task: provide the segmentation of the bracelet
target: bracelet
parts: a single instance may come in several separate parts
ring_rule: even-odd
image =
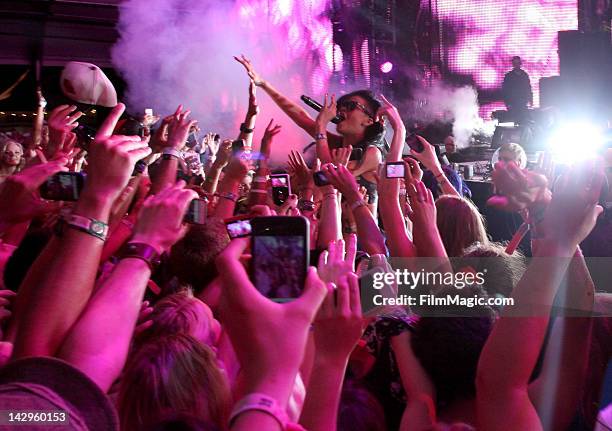
[[[229,200],[233,202],[236,202],[237,200],[237,195],[231,192],[217,192],[216,194],[215,192],[215,196]]]
[[[256,183],[266,183],[268,180],[270,178],[266,175],[264,176],[256,176],[253,178],[253,182]]]
[[[301,211],[314,211],[315,207],[315,203],[311,200],[304,199],[300,199],[298,202],[298,209]]]
[[[142,260],[146,263],[152,271],[158,266],[161,261],[160,257],[160,253],[152,246],[148,244],[144,243],[136,242],[128,242],[125,246],[121,253],[120,259],[131,258],[136,258]]]
[[[327,138],[326,134],[322,133],[316,133],[315,136],[315,140],[327,140]]]
[[[255,189],[251,188],[250,193],[262,194],[266,194],[268,193],[267,190],[265,190]]]
[[[359,199],[350,205],[350,209],[353,211],[354,211],[358,208],[367,206],[367,204],[363,199]]]
[[[172,158],[173,157],[179,159],[183,158],[182,157],[181,152],[172,147],[165,147],[162,152],[162,156],[163,160],[168,160]]]
[[[280,425],[282,430],[285,430],[289,421],[287,414],[279,405],[275,399],[264,394],[258,393],[254,393],[246,396],[236,403],[231,413],[229,422],[231,426],[240,414],[250,410],[255,410],[263,412],[273,417]]]
[[[245,123],[241,123],[240,127],[240,131],[243,133],[248,134],[253,133],[254,129],[254,128],[251,129],[247,128],[246,124]]]
[[[437,182],[441,182],[438,180],[441,176],[442,178],[442,180],[446,180],[446,176],[445,176],[444,172],[442,172],[437,175],[435,175],[435,178],[439,181]]]
[[[63,225],[76,229],[95,237],[103,241],[107,240],[109,227],[107,223],[96,219],[77,215],[75,214],[70,214],[63,219]]]

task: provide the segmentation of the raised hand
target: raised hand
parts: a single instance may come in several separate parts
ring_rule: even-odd
[[[350,144],[348,147],[344,147],[336,148],[331,151],[332,158],[332,162],[336,165],[341,165],[346,166],[348,165],[353,148]]]
[[[186,142],[191,129],[191,128],[197,124],[197,120],[192,120],[188,118],[191,112],[190,110],[183,111],[183,106],[179,105],[172,119],[168,125],[168,139],[167,146],[179,150],[183,148]]]
[[[426,139],[422,137],[417,135],[416,137],[420,142],[423,146],[423,151],[420,153],[412,150],[411,155],[424,165],[425,167],[435,173],[441,172],[441,167],[434,148]]]
[[[160,253],[165,252],[185,234],[186,230],[183,224],[183,218],[191,201],[198,198],[197,192],[186,188],[184,181],[179,181],[177,184],[147,198],[144,203],[135,226],[132,241],[144,243],[151,245]]]
[[[352,202],[360,199],[359,187],[355,178],[349,170],[344,165],[335,166],[332,164],[325,164],[322,169],[331,184],[343,194],[344,194],[348,201]]]
[[[337,109],[335,95],[332,94],[331,98],[328,98],[328,95],[326,93],[324,100],[323,106],[316,119],[316,122],[321,125],[327,125],[337,114]]]
[[[551,239],[574,248],[590,233],[603,209],[598,203],[604,178],[604,174],[600,162],[589,161],[578,165],[574,165],[569,171],[560,178],[550,203],[545,212],[543,220],[538,228],[545,239]]]
[[[303,359],[306,339],[315,314],[327,293],[328,287],[319,279],[316,269],[310,267],[302,295],[295,300],[283,304],[275,303],[262,296],[251,282],[245,269],[240,260],[249,243],[248,239],[237,239],[232,241],[216,259],[216,263],[223,285],[220,308],[222,322],[232,342],[246,381],[247,390],[257,390],[276,398],[282,405],[286,402],[293,387],[294,378]]]
[[[424,229],[431,225],[435,226],[436,212],[435,202],[431,192],[422,181],[417,180],[411,184],[406,186],[407,191],[407,195],[410,201],[409,217],[414,224],[416,229]]]
[[[85,114],[77,110],[76,106],[60,105],[51,111],[48,121],[49,135],[49,142],[44,155],[49,159],[53,158],[58,152],[62,152],[66,153],[67,151],[63,150],[64,146],[69,143],[72,139],[76,140],[76,136],[72,131],[80,124],[76,121]]]
[[[126,106],[121,103],[114,107],[100,128],[90,147],[88,162],[89,166],[87,180],[81,196],[95,201],[108,198],[112,201],[118,197],[127,184],[136,162],[150,154],[151,150],[147,143],[147,139],[142,139],[138,136],[131,136],[113,135],[113,131]]]
[[[404,163],[405,171],[404,179],[406,184],[406,189],[408,189],[410,185],[415,186],[417,182],[421,181],[423,176],[423,172],[420,167],[418,162],[409,157],[404,159]]]
[[[221,143],[220,142],[219,147],[214,164],[222,168],[226,166],[229,162],[232,157],[232,140],[226,139]]]
[[[261,150],[260,150],[262,157],[267,160],[270,158],[271,152],[272,142],[274,137],[281,132],[282,128],[281,124],[274,124],[274,119],[271,119],[268,125],[265,130],[261,143]]]
[[[338,278],[336,290],[330,290],[320,308],[313,325],[314,329],[314,340],[317,355],[322,355],[329,360],[338,361],[346,361],[358,342],[363,332],[364,326],[361,307],[359,283],[358,278],[352,271]]]
[[[380,107],[376,115],[380,118],[384,116],[388,121],[393,129],[398,131],[398,127],[405,128],[398,110],[395,106],[388,101],[385,96],[381,94],[380,97],[383,102],[383,106]]]
[[[507,163],[500,161],[495,164],[492,177],[498,195],[491,197],[487,202],[488,205],[507,211],[511,211],[518,212],[526,209],[532,211],[547,206],[551,199],[551,194],[547,186],[548,182],[544,175],[534,172],[520,169],[514,162]]]
[[[159,126],[151,137],[150,141],[150,145],[153,150],[153,152],[157,153],[161,152],[164,148],[168,146],[168,126],[174,118],[174,114],[163,118]]]
[[[356,234],[351,234],[348,238],[345,252],[345,242],[341,239],[330,242],[328,249],[321,254],[319,259],[318,266],[319,275],[323,281],[338,284],[340,279],[354,272],[355,268],[356,244]]]
[[[295,189],[299,191],[307,189],[314,190],[314,183],[313,174],[317,169],[315,164],[315,169],[311,170],[308,167],[300,152],[292,150],[289,155],[288,165],[293,177],[294,184]]]
[[[258,114],[259,112],[259,108],[257,103],[256,92],[256,88],[257,88],[253,80],[251,80],[249,86],[249,104],[247,114],[249,116],[254,116]]]
[[[243,54],[239,57],[234,56],[234,59],[241,64],[245,69],[249,77],[255,86],[262,86],[265,82],[259,74],[255,70],[249,59],[247,59]]]
[[[62,171],[67,171],[66,165],[67,160],[64,156],[50,162],[30,166],[16,174],[9,176],[5,181],[0,188],[0,202],[10,203],[10,205],[0,205],[0,227],[6,227],[13,224],[27,221],[38,215],[42,214],[48,211],[58,208],[58,203],[54,202],[48,202],[41,199],[39,191],[40,186],[50,177],[55,174]]]

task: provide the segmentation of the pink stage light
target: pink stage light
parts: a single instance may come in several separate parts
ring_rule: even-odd
[[[381,72],[386,74],[392,71],[393,67],[393,63],[386,61],[380,65],[380,68]]]

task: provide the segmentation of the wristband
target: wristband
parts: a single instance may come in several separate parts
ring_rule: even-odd
[[[316,133],[315,136],[315,140],[327,140],[327,138],[326,134],[322,133]]]
[[[233,202],[236,202],[237,200],[237,195],[231,192],[218,192],[214,194],[216,195],[215,196],[229,200]]]
[[[358,208],[363,206],[367,206],[367,204],[363,199],[359,199],[350,205],[350,209],[353,211],[354,211]]]
[[[254,128],[251,129],[247,128],[246,124],[245,123],[241,123],[240,127],[240,131],[243,133],[248,134],[253,133],[254,129]]]
[[[273,417],[280,425],[282,430],[285,430],[289,421],[287,414],[279,405],[275,399],[264,394],[258,393],[254,393],[246,396],[236,403],[231,413],[229,422],[231,426],[240,414],[250,410],[255,410],[263,412]]]
[[[268,180],[270,178],[266,175],[264,176],[256,176],[253,178],[253,182],[256,183],[266,183]]]
[[[173,157],[179,159],[183,158],[182,157],[181,152],[177,150],[172,147],[167,147],[162,150],[163,160],[167,160]]]
[[[160,257],[160,253],[152,246],[145,243],[135,242],[130,242],[126,244],[121,253],[121,259],[130,258],[137,258],[142,260],[147,263],[152,272],[158,265],[161,261]]]
[[[298,202],[298,206],[297,206],[300,211],[314,211],[315,207],[315,203],[314,202],[310,200],[300,199]]]
[[[95,237],[103,241],[107,240],[108,232],[108,224],[99,220],[74,214],[70,214],[63,219],[63,223],[64,225],[83,232]]]
[[[263,190],[251,188],[250,193],[261,194],[266,194],[268,193],[267,190]]]

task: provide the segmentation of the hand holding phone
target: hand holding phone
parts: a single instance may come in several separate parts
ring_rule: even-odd
[[[40,194],[43,199],[55,201],[77,201],[79,197],[84,184],[84,175],[79,172],[58,172],[44,182],[40,188]]]
[[[288,198],[291,193],[289,174],[275,174],[270,176],[272,188],[272,196],[275,204],[279,206],[283,204]]]
[[[314,182],[317,187],[323,187],[329,185],[330,185],[330,183],[327,177],[323,171],[318,171],[313,174]]]
[[[407,144],[411,150],[417,153],[422,153],[424,149],[424,145],[423,144],[416,133],[411,133],[411,134],[407,136],[406,141]]]

